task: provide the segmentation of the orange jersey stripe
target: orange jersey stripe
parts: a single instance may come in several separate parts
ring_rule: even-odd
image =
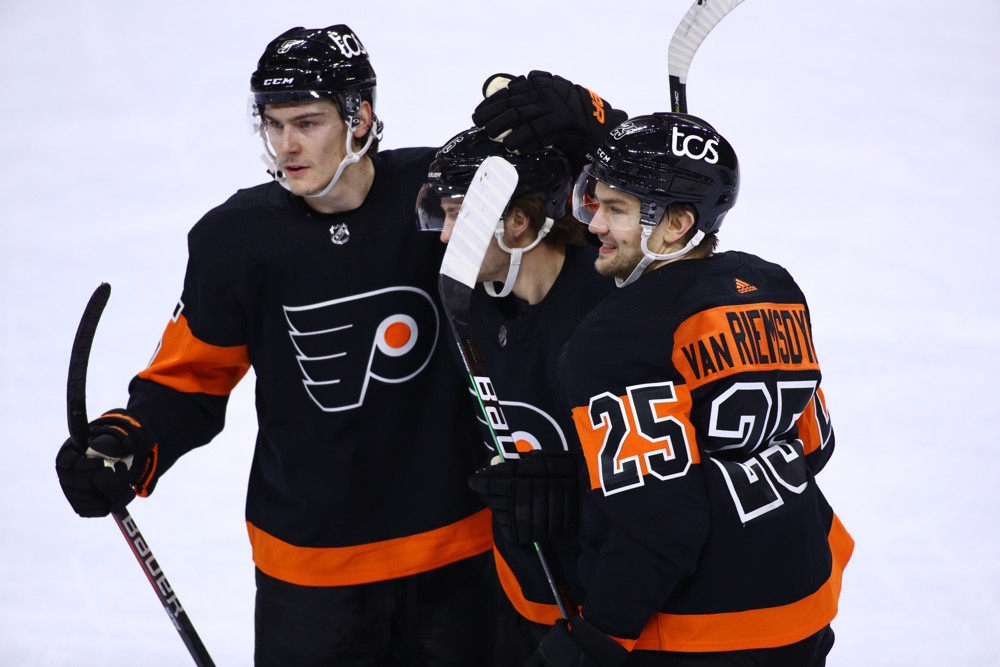
[[[677,328],[674,338],[673,364],[682,374],[689,389],[693,390],[706,383],[735,373],[758,370],[818,370],[819,366],[808,326],[805,308],[802,304],[757,303],[750,306],[725,306],[699,312],[686,320]]]
[[[494,547],[494,556],[499,580],[509,600],[521,616],[536,623],[548,625],[554,625],[557,620],[562,617],[558,607],[555,603],[549,604],[538,603],[527,600],[515,575],[498,550]]]
[[[830,577],[815,593],[796,602],[778,607],[720,614],[692,615],[658,614],[651,619],[637,640],[615,640],[627,647],[644,650],[658,650],[690,652],[724,651],[774,647],[788,645],[806,638],[823,628],[836,616],[843,572],[853,552],[854,541],[835,514],[829,535],[833,563]]]
[[[488,551],[492,544],[491,518],[488,510],[483,510],[458,522],[427,532],[358,546],[322,548],[296,546],[275,537],[247,522],[248,531],[256,566],[271,577],[302,586],[346,586],[397,578],[434,569]]]
[[[803,444],[805,454],[807,455],[821,448],[824,444],[824,437],[819,425],[815,411],[813,402],[811,401],[808,407],[800,417],[797,424],[799,431],[799,438]],[[824,413],[826,413],[826,408],[825,399],[821,388],[817,388],[815,400],[818,400],[820,406]]]
[[[169,322],[163,334],[160,345],[150,365],[137,376],[185,393],[202,393],[226,397],[251,367],[246,346],[220,347],[202,342],[191,333],[184,315],[180,315]]]

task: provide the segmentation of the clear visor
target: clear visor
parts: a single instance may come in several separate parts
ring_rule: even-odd
[[[260,108],[256,102],[255,97],[251,92],[247,98],[246,114],[248,122],[248,126],[251,133],[255,135],[260,135],[263,123],[263,119],[260,112]]]
[[[448,226],[453,226],[465,197],[465,191],[453,188],[425,183],[421,188],[418,194],[416,204],[417,222],[419,230],[426,231],[442,232]]]
[[[653,226],[657,223],[663,210],[663,202],[647,199],[642,199],[626,190],[599,180],[592,173],[591,165],[586,165],[574,184],[571,201],[573,217],[584,224],[624,231],[636,229],[642,224]]]
[[[574,185],[571,198],[572,216],[588,226],[596,215],[599,204],[595,195],[597,180],[591,173],[591,167],[588,165],[583,168]]]

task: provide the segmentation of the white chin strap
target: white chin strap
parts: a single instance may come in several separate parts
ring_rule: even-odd
[[[625,279],[615,277],[616,285],[620,288],[630,284],[639,278],[645,270],[653,261],[664,260],[672,260],[687,254],[703,240],[705,233],[699,229],[689,242],[681,249],[672,253],[664,254],[659,254],[649,251],[647,243],[654,227],[642,224],[641,237],[641,248],[644,255],[630,275]]]
[[[508,248],[503,241],[504,224],[502,219],[494,232],[499,247],[510,255],[510,261],[508,271],[503,283],[503,287],[499,293],[495,290],[494,281],[488,281],[483,283],[485,290],[490,296],[500,298],[510,294],[515,284],[521,260],[522,255],[536,247],[549,232],[554,224],[554,219],[547,217],[536,238],[532,243],[523,248]]]
[[[359,151],[355,152],[353,148],[353,129],[361,121],[351,116],[347,123],[349,129],[346,136],[345,145],[346,153],[334,175],[329,182],[319,193],[304,196],[316,198],[326,196],[339,180],[344,170],[350,165],[358,162],[366,153],[376,136],[381,134],[380,121],[373,119],[374,127],[369,130],[367,142]],[[267,166],[274,179],[287,189],[290,190],[287,180],[283,172],[277,167],[277,157],[270,148],[265,131],[261,128],[261,135],[264,142],[265,152],[261,157]]]

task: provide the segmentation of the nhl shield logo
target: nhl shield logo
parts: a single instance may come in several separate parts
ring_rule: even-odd
[[[350,235],[349,229],[345,223],[333,225],[329,229],[331,236],[331,241],[337,245],[342,245],[349,241]]]

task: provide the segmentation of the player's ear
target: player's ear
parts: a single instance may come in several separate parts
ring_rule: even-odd
[[[361,103],[358,115],[360,121],[353,131],[353,136],[358,139],[359,139],[365,136],[371,126],[372,116],[372,109],[370,103],[364,100]]]
[[[681,240],[695,224],[694,214],[690,210],[684,209],[678,209],[671,214],[665,213],[658,227],[663,226],[663,240],[669,244],[675,243]]]
[[[505,223],[508,232],[515,238],[521,238],[527,231],[530,227],[530,218],[528,214],[519,207],[513,207]]]

